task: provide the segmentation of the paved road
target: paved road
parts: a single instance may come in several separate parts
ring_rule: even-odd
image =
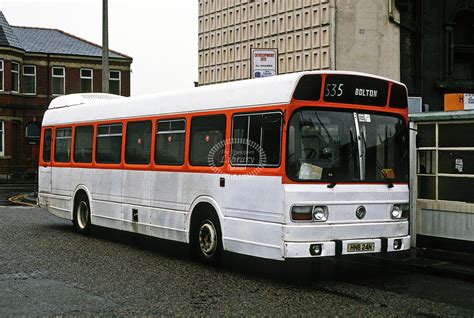
[[[323,272],[316,271],[321,263],[285,264],[226,254],[223,266],[216,268],[210,268],[190,260],[183,245],[96,228],[88,238],[75,233],[69,221],[59,219],[36,208],[0,207],[0,315],[151,315],[258,315],[281,316],[291,314],[305,315],[376,316],[474,316],[474,284],[458,280],[401,271],[383,264],[374,264],[370,258],[340,260],[334,265],[332,261],[325,263]]]

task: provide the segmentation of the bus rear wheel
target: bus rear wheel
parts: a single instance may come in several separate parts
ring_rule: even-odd
[[[86,195],[80,194],[75,201],[73,213],[73,221],[75,228],[78,232],[82,234],[86,234],[89,232],[91,225],[91,220],[89,200],[88,200]]]
[[[194,224],[192,244],[194,253],[200,261],[209,264],[215,264],[219,262],[222,254],[222,237],[220,223],[215,213],[209,211],[205,211],[198,216],[198,220]]]

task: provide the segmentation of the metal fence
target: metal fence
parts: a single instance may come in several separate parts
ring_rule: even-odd
[[[26,182],[33,183],[37,183],[38,179],[38,172],[37,168],[34,168],[30,165],[9,165],[7,166],[0,166],[0,183]]]

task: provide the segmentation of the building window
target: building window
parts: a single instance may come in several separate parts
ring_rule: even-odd
[[[2,121],[0,121],[0,156],[4,157],[4,122]]]
[[[52,94],[55,95],[64,95],[65,93],[65,68],[61,67],[53,67],[52,70]]]
[[[81,80],[80,84],[81,89],[81,93],[91,93],[93,90],[93,73],[92,69],[81,69],[80,72],[80,80]]]
[[[205,166],[218,167],[223,165],[224,161],[224,145],[226,121],[226,117],[223,115],[218,115],[216,116],[201,116],[192,118],[191,125],[190,159],[190,164],[196,166]]]
[[[96,162],[99,163],[116,164],[121,162],[122,136],[122,124],[110,124],[106,125],[99,125],[97,129],[96,152]]]
[[[157,123],[155,147],[155,163],[159,165],[182,165],[184,162],[185,138],[185,131],[186,123],[184,119],[172,120],[158,121]]]
[[[418,124],[417,129],[417,159],[418,198],[421,199],[474,203],[474,198],[471,191],[474,187],[474,139],[471,137],[474,133],[474,123],[465,123],[458,123]]]
[[[74,162],[81,163],[91,163],[92,160],[93,137],[94,133],[93,126],[82,126],[75,128],[74,147]]]
[[[125,151],[125,162],[128,164],[138,164],[145,165],[150,163],[151,136],[152,136],[152,121],[142,121],[140,122],[131,122],[127,124],[126,146]]]
[[[12,61],[11,74],[11,91],[14,92],[19,93],[19,67],[20,69],[19,63],[13,62]]]
[[[474,39],[473,35],[474,29],[473,18],[474,20],[474,12],[466,11],[462,11],[457,14],[455,21],[454,40],[454,79],[461,80],[472,80],[474,77]]]
[[[56,129],[55,147],[54,156],[54,161],[57,162],[67,163],[70,162],[71,147],[72,133],[72,128],[68,127],[69,128],[60,128]]]
[[[0,91],[3,91],[4,89],[4,61],[2,60],[0,60]]]
[[[233,119],[232,138],[233,142],[231,146],[231,164],[235,166],[259,166],[264,167],[279,166],[281,157],[281,142],[282,120],[281,113],[265,113],[261,114],[255,114],[235,115]]]
[[[24,66],[23,67],[23,92],[24,94],[28,94],[35,95],[36,93],[36,66],[32,65],[26,65]]]
[[[119,71],[112,70],[109,74],[109,93],[119,95],[121,95],[121,72]]]
[[[30,123],[26,125],[25,132],[25,137],[30,140],[38,140],[40,137],[40,126],[35,122],[30,122]]]

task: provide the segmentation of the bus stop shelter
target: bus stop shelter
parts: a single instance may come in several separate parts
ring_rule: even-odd
[[[474,253],[474,110],[461,110],[463,111],[418,113],[409,115],[410,129],[410,159],[411,209],[411,233],[413,246],[440,249],[468,253]]]

